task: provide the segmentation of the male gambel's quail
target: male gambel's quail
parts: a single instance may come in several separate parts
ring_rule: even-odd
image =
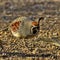
[[[39,29],[39,22],[42,18],[43,20],[43,17],[37,18],[31,17],[27,17],[23,16],[25,17],[20,17],[14,20],[10,25],[11,26],[9,26],[12,33],[15,37],[27,37],[29,35],[33,35],[38,33]]]

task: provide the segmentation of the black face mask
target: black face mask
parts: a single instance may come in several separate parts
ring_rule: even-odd
[[[34,34],[38,33],[38,27],[32,27],[31,30],[32,34]]]

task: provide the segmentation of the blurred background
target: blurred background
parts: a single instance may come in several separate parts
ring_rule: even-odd
[[[48,41],[52,40],[56,42],[56,39],[60,45],[60,0],[0,0],[0,57],[2,60],[6,59],[4,60],[10,60],[8,59],[15,60],[60,60],[60,47],[55,45],[51,43],[45,42],[47,39]],[[44,18],[45,19],[40,22],[40,31],[38,36],[41,38],[36,37],[27,39],[25,39],[25,40],[13,37],[11,33],[7,27],[9,27],[10,23],[15,19],[19,17],[20,16],[33,16],[37,17],[40,16],[38,17],[43,16]],[[22,55],[20,56],[16,54],[14,55],[15,54],[10,55],[5,53],[3,54],[1,54],[1,52],[5,52],[16,53],[22,53]],[[24,54],[28,54],[29,56],[29,53],[32,57],[20,57]],[[32,55],[34,54],[36,56],[36,54],[40,57],[33,57]],[[4,57],[1,57],[2,56]]]

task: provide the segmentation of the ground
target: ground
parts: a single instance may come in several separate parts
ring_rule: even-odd
[[[53,44],[53,43],[57,43],[60,44],[60,2],[56,1],[58,2],[50,1],[44,1],[42,2],[30,4],[26,4],[25,6],[19,6],[17,3],[16,7],[14,4],[8,5],[7,6],[4,2],[3,5],[1,2],[0,9],[0,56],[2,56],[1,59],[5,59],[6,60],[10,59],[13,60],[11,59],[16,60],[60,60],[60,46],[57,46],[57,44]],[[22,39],[14,37],[11,33],[9,29],[9,26],[11,22],[15,19],[19,17],[20,16],[34,16],[39,17],[37,16],[42,17],[40,16],[44,17],[44,20],[41,20],[40,23],[40,31],[38,35],[27,39],[23,39],[22,37]],[[28,57],[25,56],[29,55],[28,56]],[[9,2],[8,4],[10,4]],[[5,53],[2,53],[3,52]],[[21,57],[22,56],[24,57]],[[32,57],[29,57],[30,56]]]

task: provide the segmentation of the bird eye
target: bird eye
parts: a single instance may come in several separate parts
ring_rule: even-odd
[[[34,34],[38,33],[38,27],[32,27],[31,30],[32,34]]]

